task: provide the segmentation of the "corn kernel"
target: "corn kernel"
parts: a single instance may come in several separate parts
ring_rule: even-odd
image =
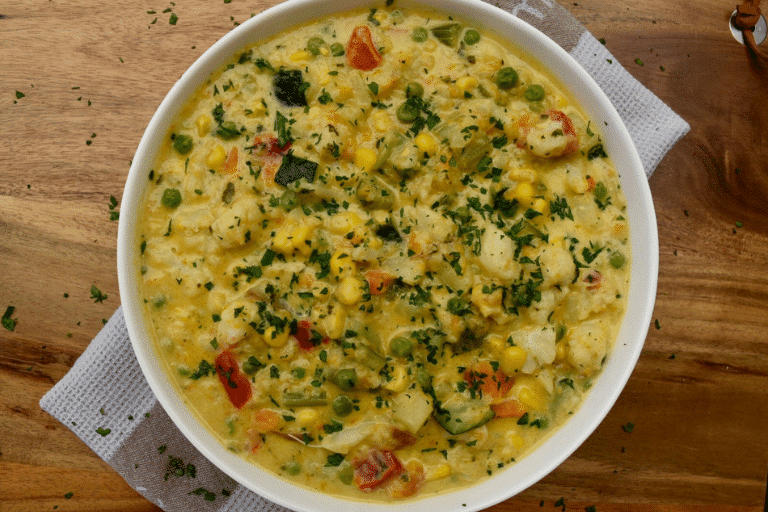
[[[375,129],[382,132],[389,130],[391,126],[391,122],[389,116],[386,112],[380,111],[376,111],[372,116],[372,123]]]
[[[447,477],[451,475],[452,471],[450,466],[448,463],[444,463],[439,466],[427,472],[426,479],[432,481],[442,479]]]
[[[521,435],[517,433],[512,432],[507,435],[507,439],[509,443],[518,451],[522,449],[524,445],[524,440]]]
[[[523,182],[533,183],[536,179],[537,175],[535,170],[530,168],[524,167],[522,168],[518,168],[512,169],[509,173],[509,178],[517,182],[525,181]]]
[[[556,102],[557,107],[558,109],[562,109],[568,106],[568,102],[566,98],[562,96],[558,96]]]
[[[371,170],[375,164],[377,159],[377,155],[375,151],[369,148],[358,148],[355,155],[354,160],[354,164],[362,170]]]
[[[364,291],[364,285],[361,279],[354,277],[345,277],[340,282],[336,291],[336,295],[338,299],[343,305],[350,306],[357,304],[362,299]]]
[[[298,62],[308,60],[311,56],[310,52],[304,50],[300,50],[290,55],[289,59],[294,62]]]
[[[567,355],[567,350],[566,341],[562,340],[556,344],[556,354],[555,361],[564,361]]]
[[[549,203],[542,198],[536,198],[532,204],[532,209],[533,209],[544,215],[548,214]]]
[[[292,242],[294,249],[298,250],[303,256],[310,256],[312,250],[310,238],[311,235],[314,230],[314,226],[310,225],[302,225],[295,229],[292,235]]]
[[[293,253],[294,249],[291,233],[293,227],[285,223],[277,232],[273,238],[272,243],[272,249],[285,255],[289,255]]]
[[[330,261],[330,269],[332,274],[339,277],[353,274],[356,270],[356,265],[348,253],[341,250],[339,250],[332,255]]]
[[[533,197],[535,192],[533,186],[529,183],[523,182],[518,184],[514,190],[514,194],[517,199],[521,202],[529,202]]]
[[[492,356],[496,359],[500,359],[506,346],[507,346],[505,340],[500,336],[495,334],[491,334],[486,337],[485,342]]]
[[[525,375],[519,375],[516,379],[515,383],[510,392],[510,396],[516,396],[519,401],[529,409],[538,410],[545,410],[548,400],[548,392],[540,382],[533,377]]]
[[[289,331],[286,329],[281,330],[283,331],[278,332],[275,327],[271,326],[266,328],[263,336],[265,342],[270,346],[275,348],[279,348],[285,345],[289,337]]]
[[[322,321],[322,324],[325,330],[325,334],[332,339],[341,339],[345,331],[346,321],[346,311],[341,307],[336,306]]]
[[[211,127],[211,118],[204,114],[202,114],[196,118],[195,124],[197,128],[198,134],[201,137],[207,135]]]
[[[409,383],[409,381],[406,368],[403,366],[396,366],[393,372],[392,377],[384,386],[384,388],[394,393],[400,393],[405,391]]]
[[[478,79],[472,76],[462,76],[456,80],[456,85],[464,92],[466,92],[473,88],[477,86],[479,82]]]
[[[340,102],[347,99],[351,98],[353,95],[353,91],[351,87],[347,86],[341,86],[338,88],[338,92],[335,97],[335,101]]]
[[[296,421],[300,426],[304,427],[308,427],[313,426],[318,419],[318,413],[316,410],[309,408],[304,408],[299,410],[296,414]]]
[[[503,351],[499,362],[501,370],[508,375],[512,375],[521,370],[527,359],[527,354],[524,349],[518,346],[508,346]]]
[[[415,137],[414,142],[416,146],[421,152],[428,153],[429,155],[433,155],[436,149],[436,143],[433,137],[429,134],[423,131]]]
[[[218,143],[209,153],[206,159],[206,164],[209,168],[214,169],[219,169],[224,163],[227,156],[227,153],[223,146]]]
[[[339,235],[344,235],[352,231],[356,227],[362,224],[362,221],[356,213],[347,211],[348,212],[342,212],[335,215],[329,219],[329,230],[333,233]]]

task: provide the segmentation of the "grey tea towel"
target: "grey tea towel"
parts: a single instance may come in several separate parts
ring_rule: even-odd
[[[69,428],[110,465],[135,489],[149,500],[168,512],[204,511],[219,512],[281,512],[287,509],[268,501],[235,482],[203,457],[175,427],[154,396],[142,373],[131,346],[121,309],[118,309],[67,374],[39,401],[42,408]],[[498,0],[491,3],[512,13],[547,34],[573,56],[594,78],[610,99],[624,121],[638,150],[646,173],[649,177],[664,156],[689,129],[689,125],[658,98],[631,76],[596,38],[554,0]]]

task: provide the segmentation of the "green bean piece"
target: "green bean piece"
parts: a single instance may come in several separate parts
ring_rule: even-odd
[[[353,481],[354,475],[354,470],[353,465],[349,464],[339,470],[338,475],[340,481],[346,485],[351,485]]]
[[[175,136],[173,144],[173,147],[179,154],[184,155],[188,154],[193,148],[193,141],[191,137],[183,134],[180,134]]]
[[[301,472],[301,466],[299,462],[293,460],[288,462],[283,466],[283,470],[289,475],[295,476]]]
[[[414,42],[425,42],[428,38],[429,35],[427,30],[422,27],[417,27],[412,31],[411,38]]]
[[[339,416],[344,417],[350,414],[353,409],[353,405],[352,401],[348,396],[344,395],[339,395],[333,400],[332,405],[333,411]]]
[[[626,261],[626,257],[620,252],[616,251],[612,255],[609,260],[612,267],[619,269],[624,265]]]
[[[355,369],[344,369],[337,371],[333,378],[334,383],[341,389],[347,391],[352,389],[356,385],[357,381],[357,375]]]
[[[540,101],[544,99],[545,95],[545,91],[543,87],[539,84],[531,84],[526,90],[524,94],[526,99],[530,101]]]
[[[469,45],[473,45],[479,42],[481,37],[480,33],[474,29],[469,29],[465,31],[463,40],[465,44]]]
[[[402,122],[407,123],[411,123],[415,121],[419,116],[420,110],[417,104],[409,99],[400,106],[397,110],[396,115],[398,119]]]
[[[323,406],[328,404],[327,393],[323,390],[318,390],[311,393],[304,392],[303,390],[295,391],[287,390],[283,392],[282,405],[285,407],[302,407]]]
[[[319,55],[321,51],[321,47],[325,45],[325,41],[321,37],[317,36],[313,36],[308,39],[307,44],[307,50],[314,55]]]
[[[161,199],[161,204],[166,207],[171,209],[175,209],[180,205],[181,201],[181,194],[179,190],[174,188],[167,188],[164,192]]]
[[[406,86],[405,93],[407,98],[416,97],[421,97],[424,93],[424,89],[422,85],[416,82],[409,82]]]
[[[428,371],[425,367],[421,366],[417,368],[416,376],[416,380],[419,385],[423,388],[431,388],[432,378]]]
[[[294,191],[289,189],[282,194],[280,198],[280,203],[281,207],[287,211],[290,211],[298,205],[298,194]]]
[[[457,22],[445,24],[432,28],[432,34],[440,41],[444,44],[451,47],[455,46],[458,42],[461,32],[462,26]]]
[[[397,357],[406,358],[410,356],[412,352],[413,348],[413,342],[411,339],[404,337],[395,337],[390,343],[390,352]]]
[[[504,67],[499,70],[496,74],[496,78],[495,80],[498,87],[502,89],[509,89],[517,85],[519,77],[515,69],[511,67]]]
[[[330,49],[332,55],[336,57],[342,56],[345,54],[345,50],[344,46],[340,43],[336,42],[336,43],[331,44]]]

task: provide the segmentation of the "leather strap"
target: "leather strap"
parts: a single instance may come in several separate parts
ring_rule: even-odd
[[[761,17],[760,0],[746,0],[737,7],[737,12],[733,19],[733,25],[742,31],[744,42],[754,56],[768,64],[768,54],[761,51],[756,43],[754,36],[754,30]]]

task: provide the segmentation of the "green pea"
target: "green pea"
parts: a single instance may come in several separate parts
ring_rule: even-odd
[[[342,390],[351,390],[355,386],[357,382],[357,377],[355,369],[343,369],[336,372],[333,378],[334,383]]]
[[[351,399],[345,395],[339,395],[333,400],[332,405],[333,411],[339,416],[343,417],[348,415],[352,412],[353,408],[353,404]]]
[[[285,211],[290,211],[298,205],[298,194],[294,191],[289,189],[284,192],[280,198],[280,204]]]
[[[297,367],[297,368],[292,369],[291,373],[295,379],[301,379],[305,377],[306,371],[305,369],[301,367]]]
[[[526,99],[530,101],[540,101],[544,99],[545,95],[545,91],[542,85],[536,84],[531,84],[526,90],[524,94]]]
[[[612,255],[609,260],[612,267],[619,269],[624,265],[626,261],[626,257],[620,252],[616,251]]]
[[[308,39],[307,44],[307,50],[314,55],[319,55],[321,51],[321,47],[325,45],[325,41],[321,37],[317,36],[313,36]]]
[[[414,42],[423,42],[427,40],[429,36],[428,32],[425,28],[421,27],[416,27],[412,32],[411,37]]]
[[[301,471],[301,464],[296,461],[289,461],[283,466],[283,470],[289,475],[298,475]]]
[[[193,146],[193,141],[191,137],[187,135],[180,134],[175,136],[173,144],[173,148],[179,153],[183,155],[188,154],[192,150]]]
[[[474,29],[469,29],[464,33],[464,37],[463,39],[465,44],[469,45],[473,45],[479,42],[481,37],[480,33]]]
[[[427,369],[422,366],[417,368],[416,376],[416,380],[419,385],[423,388],[429,388],[432,382],[432,378]]]
[[[348,485],[352,484],[354,476],[354,470],[353,465],[349,464],[341,468],[338,472],[338,477],[343,484]]]
[[[336,57],[345,55],[345,50],[344,46],[340,43],[336,42],[336,43],[331,44],[330,49],[332,55]]]
[[[181,194],[179,190],[174,188],[166,188],[163,194],[161,201],[162,205],[168,208],[173,209],[177,208],[181,202]]]
[[[406,86],[405,93],[407,98],[416,97],[421,97],[424,93],[424,89],[422,85],[416,82],[409,82]]]
[[[393,10],[391,14],[392,21],[396,24],[401,23],[404,21],[404,14],[399,10]]]
[[[420,110],[417,104],[409,99],[401,105],[397,110],[396,115],[398,119],[402,122],[407,123],[411,123],[415,121],[419,116]]]
[[[515,69],[511,67],[506,67],[500,69],[496,74],[495,80],[498,87],[502,89],[509,89],[517,85],[519,77]]]
[[[404,337],[395,337],[390,343],[390,352],[397,357],[406,358],[412,354],[413,348],[413,342],[411,339]]]

